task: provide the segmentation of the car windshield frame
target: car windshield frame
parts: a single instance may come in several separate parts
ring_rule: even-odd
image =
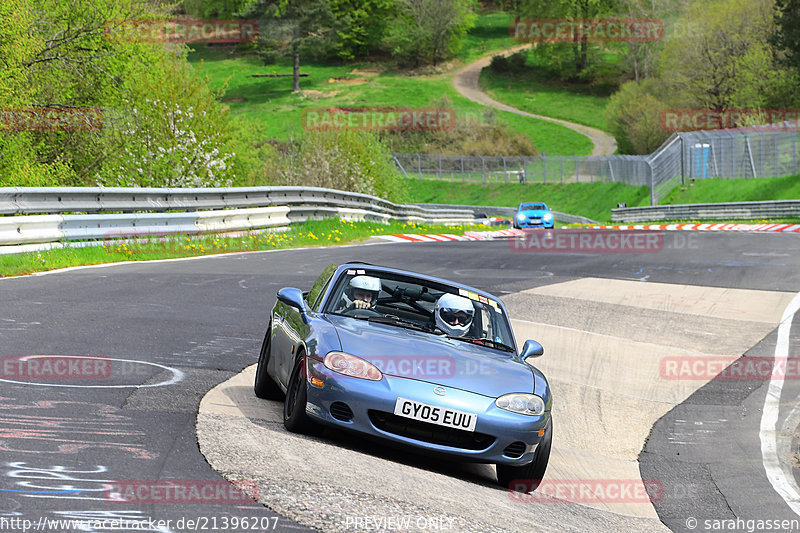
[[[549,211],[549,208],[543,203],[529,203],[527,204],[521,204],[519,208],[520,211],[527,210],[534,210]]]
[[[362,314],[378,317],[397,317],[396,321],[373,320],[372,322],[399,328],[421,331],[428,330],[432,335],[445,336],[445,333],[435,326],[434,312],[436,301],[445,293],[460,295],[471,301],[475,310],[474,318],[469,333],[463,337],[478,340],[487,337],[494,342],[510,346],[516,350],[515,340],[507,314],[502,304],[498,299],[424,277],[419,277],[408,274],[354,266],[343,269],[333,282],[319,312],[325,315],[345,316],[351,318],[367,318],[371,316],[356,317],[357,311],[352,309],[345,313],[345,289],[351,278],[360,275],[365,275],[380,278],[382,287],[376,307]],[[491,342],[483,344],[484,347],[504,352],[496,347]]]

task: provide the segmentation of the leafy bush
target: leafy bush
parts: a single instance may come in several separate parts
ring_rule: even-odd
[[[373,134],[361,131],[308,131],[299,143],[296,151],[277,158],[267,166],[268,175],[273,174],[278,185],[308,186],[330,188],[374,195],[392,201],[402,203],[406,198],[406,189],[403,179],[396,170],[388,150]]]
[[[660,112],[667,107],[654,95],[655,80],[647,79],[642,82],[631,81],[624,84],[618,92],[612,95],[606,108],[606,118],[609,129],[616,139],[620,153],[629,154],[648,154],[657,149],[671,134],[663,129],[660,122]]]

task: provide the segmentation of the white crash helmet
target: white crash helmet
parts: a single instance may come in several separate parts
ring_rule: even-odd
[[[360,275],[352,278],[349,283],[346,292],[347,296],[353,301],[355,300],[354,293],[355,288],[371,292],[372,296],[370,307],[374,308],[377,303],[378,296],[381,290],[381,280],[372,276]]]
[[[453,294],[447,293],[440,297],[435,306],[435,319],[437,327],[448,335],[461,336],[465,335],[469,330],[471,326],[474,314],[474,308],[472,303],[469,299]]]

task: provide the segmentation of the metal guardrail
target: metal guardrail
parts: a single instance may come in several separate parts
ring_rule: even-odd
[[[0,188],[0,213],[8,216],[0,216],[0,247],[34,243],[52,243],[58,241],[104,240],[152,235],[186,234],[288,227],[293,222],[334,217],[349,220],[363,220],[379,222],[398,221],[450,225],[475,222],[472,210],[452,208],[430,209],[414,205],[400,205],[372,196],[329,189],[290,187],[257,187],[252,188],[200,189],[86,188]]]
[[[470,206],[451,204],[438,204],[420,203],[414,204],[422,207],[434,209],[439,208],[455,208],[468,209],[472,210],[474,214],[479,215],[483,214],[488,215],[495,215],[503,217],[512,218],[516,215],[518,209],[510,207],[486,206]],[[585,217],[567,214],[555,211],[551,211],[556,221],[567,223],[575,223],[598,224],[597,222]]]
[[[612,222],[643,222],[669,220],[747,220],[770,219],[783,219],[793,217],[800,217],[800,200],[720,203],[665,205],[641,207],[620,208],[612,209]]]

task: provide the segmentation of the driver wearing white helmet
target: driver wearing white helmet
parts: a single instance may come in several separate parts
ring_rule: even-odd
[[[436,326],[446,334],[461,337],[465,335],[470,329],[474,315],[474,308],[472,302],[468,299],[454,294],[446,293],[439,298],[435,307],[435,316]]]
[[[360,275],[352,278],[345,290],[345,294],[339,312],[349,309],[367,309],[371,310],[375,308],[381,288],[381,280],[372,276]]]

